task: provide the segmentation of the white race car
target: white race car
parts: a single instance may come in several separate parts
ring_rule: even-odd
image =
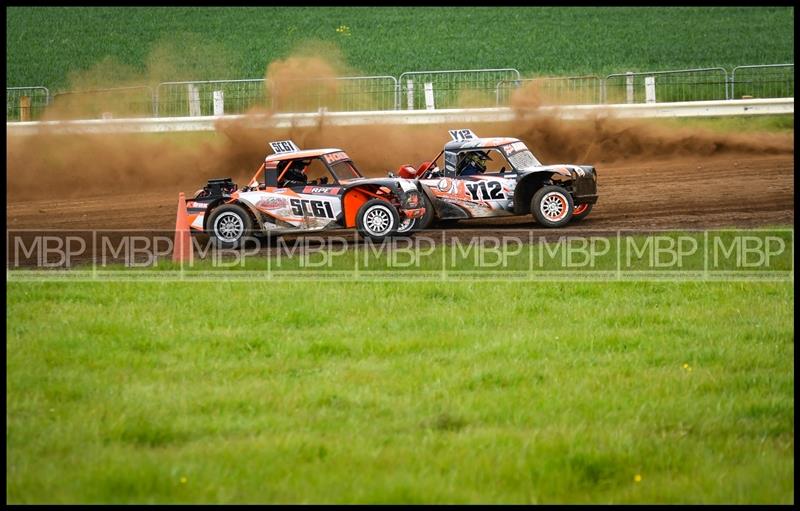
[[[435,220],[453,220],[474,218],[532,214],[536,221],[544,227],[561,227],[571,221],[584,219],[597,201],[597,175],[593,166],[563,164],[553,165],[542,165],[522,141],[514,138],[479,138],[469,129],[450,130],[452,139],[434,159],[423,163],[416,169],[409,165],[401,166],[398,172],[399,177],[415,180],[424,197],[426,213],[414,221],[413,230],[425,229]],[[436,162],[444,155],[444,168],[440,169]]]

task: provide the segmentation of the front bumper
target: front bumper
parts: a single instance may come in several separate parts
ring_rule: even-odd
[[[587,166],[583,167],[584,175],[580,175],[576,173],[573,174],[573,200],[574,204],[593,204],[597,202],[598,198],[596,181],[597,177],[595,169]]]

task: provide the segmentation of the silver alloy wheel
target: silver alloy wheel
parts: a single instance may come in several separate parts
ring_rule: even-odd
[[[564,218],[567,213],[568,205],[566,198],[561,193],[553,191],[546,194],[542,199],[540,205],[540,210],[543,216],[552,221],[558,221]]]
[[[222,213],[215,219],[213,228],[216,236],[223,241],[228,242],[235,242],[244,234],[244,222],[240,216],[230,211],[227,211]]]
[[[375,205],[368,209],[364,215],[364,229],[370,234],[376,236],[382,236],[391,229],[393,221],[391,215],[386,206],[380,205]]]
[[[410,231],[413,227],[415,223],[415,219],[411,218],[407,218],[400,222],[397,232],[403,234]]]

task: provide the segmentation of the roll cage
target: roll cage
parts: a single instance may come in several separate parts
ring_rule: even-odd
[[[447,177],[454,178],[459,176],[468,154],[475,152],[489,153],[491,150],[501,154],[504,160],[508,165],[507,173],[513,173],[521,170],[509,159],[509,155],[499,147],[487,147],[483,148],[464,149],[455,151],[440,151],[434,159],[423,163],[418,171],[418,179],[426,179],[436,177]],[[438,168],[438,161],[444,153],[445,159],[444,171]],[[491,172],[487,172],[487,175],[494,174]]]
[[[291,141],[271,142],[270,144],[277,153],[267,157],[257,170],[249,182],[248,187],[262,189],[288,187],[287,179],[292,172],[300,172],[307,180],[307,174],[314,161],[320,161],[323,167],[327,172],[327,176],[320,177],[319,181],[305,182],[304,185],[317,186],[325,186],[340,185],[342,181],[364,178],[350,157],[342,149],[332,149],[301,151]],[[276,150],[280,147],[287,147],[287,143],[292,149]]]
[[[487,153],[493,150],[501,154],[509,166],[509,173],[517,172],[531,166],[541,166],[541,164],[522,141],[512,138],[493,138],[481,139],[473,136],[471,130],[466,138],[458,138],[450,131],[455,140],[446,144],[443,150],[438,153],[436,157],[428,162],[424,162],[417,171],[417,179],[425,179],[439,176],[454,178],[458,176],[467,155],[474,152],[480,152]],[[444,154],[444,169],[435,172],[438,168],[437,162]],[[527,165],[521,166],[523,154]],[[469,130],[460,130],[456,133],[460,134]],[[524,155],[526,153],[531,156]]]

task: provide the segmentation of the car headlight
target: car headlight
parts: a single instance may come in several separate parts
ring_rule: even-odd
[[[404,209],[416,209],[419,207],[420,201],[419,193],[415,191],[406,192],[401,203]]]

